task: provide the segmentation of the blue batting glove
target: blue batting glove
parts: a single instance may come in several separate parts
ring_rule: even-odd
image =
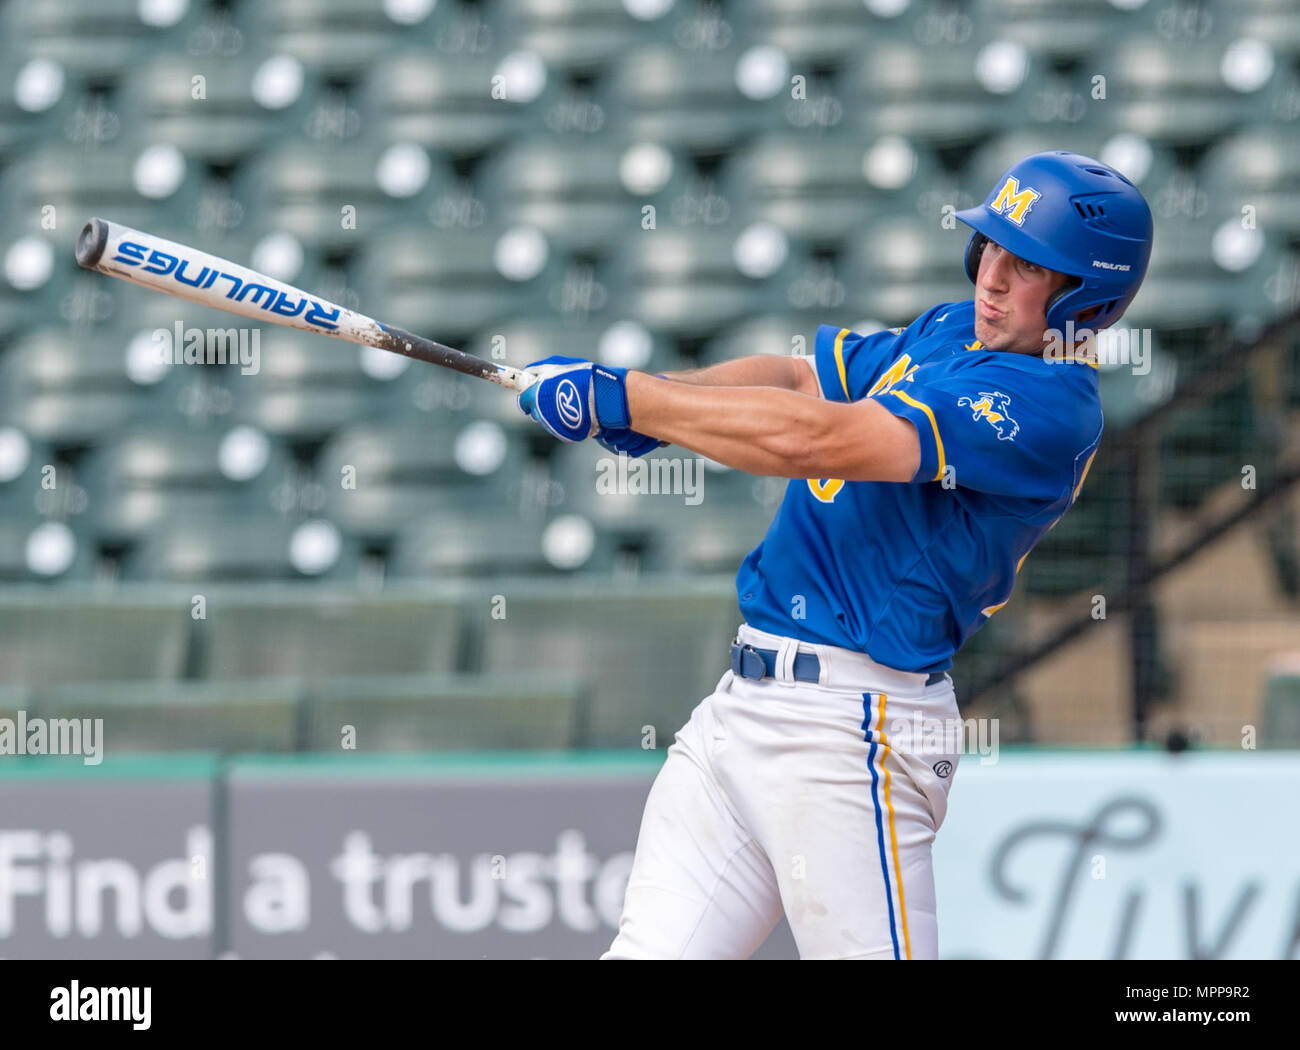
[[[605,428],[595,435],[595,439],[601,446],[615,453],[624,453],[633,458],[638,458],[657,448],[667,444],[656,439],[627,428]]]
[[[659,447],[665,447],[670,443],[647,436],[629,428],[604,428],[595,435],[595,440],[603,447],[613,452],[626,454],[633,458],[639,458]],[[667,378],[664,374],[660,373],[657,378]]]
[[[556,355],[527,365],[526,370],[540,376],[539,380],[518,396],[519,408],[561,440],[573,443],[594,435],[603,427],[618,429],[628,427],[630,421],[625,384],[627,370],[593,363],[584,359]]]

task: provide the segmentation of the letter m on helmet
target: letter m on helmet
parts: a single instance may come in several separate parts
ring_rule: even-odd
[[[1017,179],[1009,176],[990,205],[991,209],[1000,213],[1017,225],[1022,225],[1026,216],[1033,205],[1042,195],[1031,187],[1021,190]]]

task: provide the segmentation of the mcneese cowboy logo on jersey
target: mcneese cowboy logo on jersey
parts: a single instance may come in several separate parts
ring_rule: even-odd
[[[1008,177],[990,206],[992,210],[998,212],[1018,226],[1023,225],[1024,220],[1033,205],[1042,195],[1030,186],[1021,191],[1017,178]]]
[[[979,392],[977,400],[964,396],[958,399],[958,406],[972,408],[972,420],[985,419],[994,427],[1000,440],[1013,440],[1019,429],[1018,423],[1006,413],[1010,400],[1007,394],[996,392]]]

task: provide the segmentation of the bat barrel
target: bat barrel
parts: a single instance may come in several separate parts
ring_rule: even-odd
[[[209,306],[263,322],[284,325],[376,347],[441,366],[521,392],[536,380],[535,375],[494,363],[378,321],[322,299],[286,283],[208,253],[93,216],[79,232],[75,256],[82,267],[202,305]]]
[[[99,262],[107,245],[109,233],[108,224],[102,219],[94,217],[87,222],[78,236],[75,253],[78,264],[85,268],[94,268]]]

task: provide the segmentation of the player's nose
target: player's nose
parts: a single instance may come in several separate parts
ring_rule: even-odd
[[[1009,286],[1013,257],[1009,252],[1003,251],[986,252],[983,260],[984,264],[979,275],[986,288],[993,291],[1005,291]]]

